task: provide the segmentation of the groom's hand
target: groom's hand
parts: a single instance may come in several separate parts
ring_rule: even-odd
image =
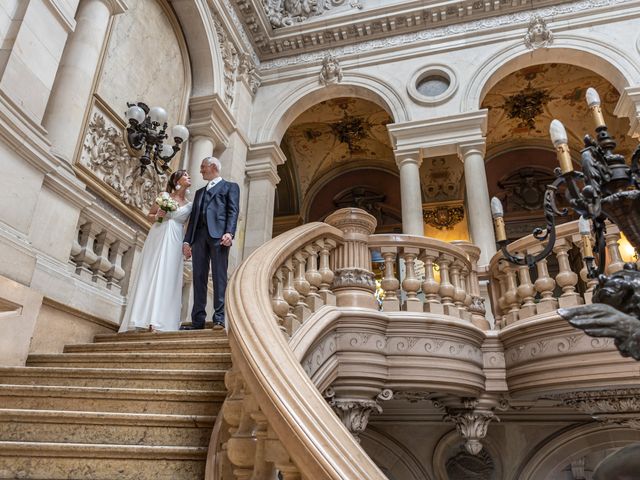
[[[192,250],[190,245],[187,243],[183,243],[182,250],[184,256],[187,260],[191,258],[192,254]]]
[[[230,247],[232,244],[233,237],[230,233],[226,233],[222,236],[220,244],[226,247]]]

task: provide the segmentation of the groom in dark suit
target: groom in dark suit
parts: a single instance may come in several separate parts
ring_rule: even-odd
[[[184,239],[183,252],[187,259],[192,257],[194,301],[191,316],[193,325],[184,329],[203,329],[205,324],[209,267],[211,266],[214,294],[214,328],[225,327],[224,300],[227,283],[227,275],[229,251],[235,234],[238,216],[239,194],[239,184],[225,181],[220,175],[221,169],[220,161],[214,157],[207,157],[201,163],[200,172],[204,180],[208,181],[207,185],[196,192],[186,234]]]

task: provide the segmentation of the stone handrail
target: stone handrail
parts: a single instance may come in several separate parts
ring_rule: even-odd
[[[341,294],[341,285],[346,288],[359,273],[340,268],[345,259],[367,261],[358,243],[368,235],[358,233],[361,226],[350,224],[348,219],[332,223],[341,229],[320,223],[312,223],[293,229],[268,242],[244,261],[231,278],[227,292],[228,334],[232,352],[233,368],[225,378],[229,394],[223,406],[222,413],[228,432],[212,439],[207,470],[207,479],[271,479],[278,470],[283,480],[306,479],[359,479],[382,480],[386,478],[347,430],[306,374],[288,344],[288,337],[303,323],[310,313],[326,304],[344,304],[354,297]],[[345,218],[354,211],[348,209]]]
[[[71,248],[69,262],[75,270],[75,274],[82,280],[99,288],[106,290],[115,295],[126,295],[131,274],[134,267],[134,257],[140,252],[144,238],[136,233],[134,229],[117,220],[108,212],[98,205],[93,204],[81,211],[77,227],[77,233]]]
[[[469,321],[480,328],[487,330],[489,325],[485,318],[485,310],[479,287],[477,263],[480,251],[478,247],[463,241],[449,243],[426,237],[391,234],[371,235],[369,242],[370,249],[380,253],[384,261],[384,276],[380,285],[386,294],[382,302],[382,310],[389,312],[402,310],[412,312],[426,312],[450,316]],[[404,278],[400,281],[394,267],[399,258],[403,261],[405,268]]]
[[[593,289],[597,283],[597,279],[588,279],[582,258],[582,239],[578,231],[578,221],[572,221],[556,227],[557,239],[551,256],[556,258],[559,270],[555,276],[550,275],[547,258],[536,263],[537,280],[533,281],[528,267],[514,265],[506,261],[500,251],[490,261],[489,270],[493,311],[496,319],[496,327],[501,328],[518,321],[554,311],[558,308],[591,303]],[[610,274],[622,269],[624,265],[619,248],[620,233],[615,225],[608,225],[605,237],[607,258],[606,273]],[[529,235],[511,243],[508,248],[511,253],[516,253],[521,256],[527,253],[536,255],[545,245]]]

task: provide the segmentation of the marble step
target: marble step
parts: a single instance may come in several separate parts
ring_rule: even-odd
[[[33,410],[0,408],[0,441],[82,443],[121,445],[180,446],[208,446],[212,429],[215,416],[117,413],[53,410]]]
[[[226,391],[196,391],[153,389],[76,387],[67,386],[15,385],[0,385],[0,407],[10,409],[28,409],[103,412],[150,413],[187,415],[216,415],[226,395]]]
[[[181,340],[175,339],[169,340],[151,339],[147,339],[139,341],[131,341],[123,342],[119,341],[69,345],[65,345],[63,353],[89,353],[112,352],[129,352],[134,353],[138,352],[195,353],[222,353],[231,352],[227,338],[197,339],[190,338]]]
[[[191,480],[204,478],[207,447],[180,447],[78,444],[43,442],[8,442],[0,441],[0,478],[19,478],[56,480],[63,479],[85,480]]]
[[[198,369],[202,370],[215,369],[228,369],[231,365],[231,353],[144,353],[140,352],[132,353],[119,352],[117,353],[79,353],[57,354],[34,354],[29,356],[27,360],[27,366],[49,367],[102,368],[106,367],[113,368],[136,369]]]
[[[158,388],[167,389],[224,390],[224,376],[227,370],[174,370],[107,368],[38,367],[0,367],[0,384],[43,385],[126,388]]]
[[[94,337],[94,343],[111,342],[118,342],[141,341],[152,340],[156,341],[171,340],[185,340],[189,339],[193,340],[200,339],[226,339],[227,337],[225,330],[221,329],[212,330],[209,325],[203,330],[168,332],[134,332],[99,334]]]

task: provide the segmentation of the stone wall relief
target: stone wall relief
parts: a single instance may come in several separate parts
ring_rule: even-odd
[[[561,401],[565,405],[587,414],[591,416],[594,420],[607,424],[611,424],[625,426],[636,430],[640,430],[640,389],[629,388],[627,389],[619,389],[596,391],[578,391],[554,395],[550,398]]]
[[[118,201],[143,213],[148,211],[166,182],[165,175],[158,175],[153,169],[147,168],[141,175],[138,157],[132,154],[125,142],[123,136],[123,125],[112,117],[105,109],[101,109],[98,104],[94,104],[85,133],[79,161],[79,166],[91,174],[95,178],[109,187]]]
[[[236,82],[241,61],[241,57],[240,53],[224,28],[222,22],[217,14],[213,14],[214,22],[217,37],[224,65],[224,100],[228,107],[232,106],[235,96]],[[248,64],[243,69],[248,72]]]
[[[548,47],[553,41],[553,34],[548,27],[546,21],[541,16],[537,15],[531,19],[526,33],[524,37],[524,42],[527,47],[532,50]]]
[[[337,58],[332,55],[331,53],[327,53],[323,59],[322,64],[321,70],[319,76],[319,80],[322,85],[327,86],[331,84],[338,83],[342,81],[343,75],[342,68]]]
[[[349,1],[345,0],[263,0],[264,9],[272,27],[274,29],[290,26],[296,23],[300,23],[305,21],[312,17],[322,15],[325,11],[330,10],[335,7],[347,4],[352,8],[362,9],[361,0],[353,0]]]

